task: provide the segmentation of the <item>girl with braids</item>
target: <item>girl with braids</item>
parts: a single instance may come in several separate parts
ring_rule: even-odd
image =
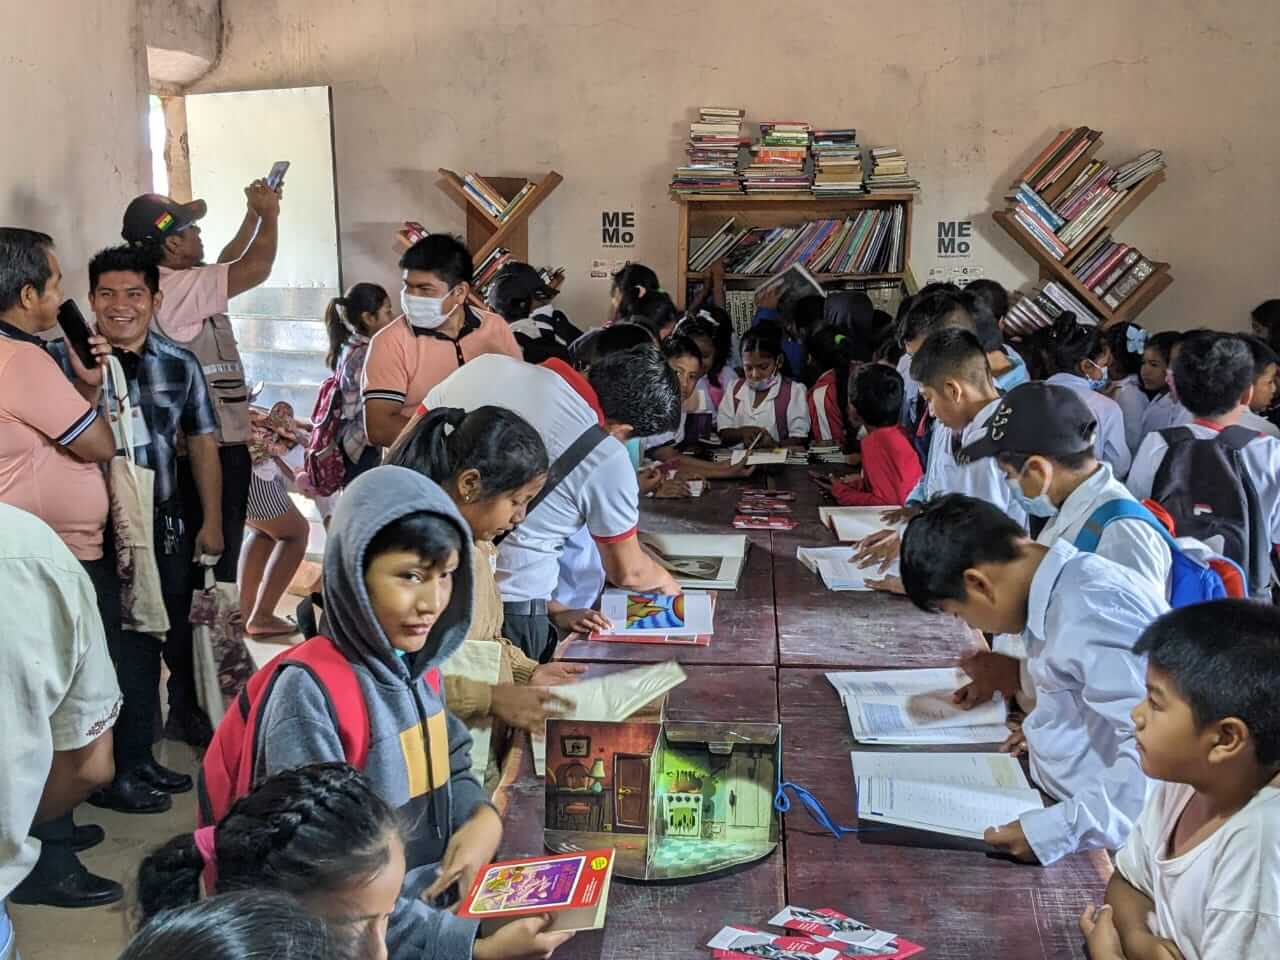
[[[325,323],[329,338],[329,348],[325,363],[336,374],[342,399],[341,422],[338,438],[346,463],[345,483],[349,484],[361,473],[377,465],[380,451],[369,444],[365,433],[361,381],[365,359],[371,338],[394,320],[389,296],[383,287],[372,283],[356,283],[346,294],[331,301],[325,313]]]
[[[546,482],[548,455],[539,433],[517,413],[495,406],[482,406],[470,412],[455,408],[436,408],[413,421],[388,454],[387,462],[417,471],[435,481],[451,498],[469,526],[474,540],[472,621],[463,645],[480,641],[497,642],[501,652],[500,682],[491,685],[451,674],[449,662],[444,664],[446,699],[452,713],[473,728],[498,720],[507,727],[541,731],[545,720],[568,706],[547,687],[573,681],[586,667],[559,661],[540,665],[503,635],[503,603],[494,577],[495,541],[523,521],[529,504]],[[487,764],[487,780],[493,780],[497,766],[494,756],[474,758],[482,768]],[[491,737],[492,748],[499,747],[501,736]]]

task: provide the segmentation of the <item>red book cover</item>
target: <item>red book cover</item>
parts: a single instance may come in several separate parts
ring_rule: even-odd
[[[538,857],[492,864],[478,873],[470,890],[459,906],[457,916],[478,920],[509,920],[528,916],[584,911],[584,916],[602,913],[607,901],[612,872],[614,852],[611,848],[566,855]],[[578,929],[593,929],[589,924]]]
[[[794,529],[797,525],[796,521],[784,516],[769,516],[737,514],[734,519],[732,525],[736,529],[759,530],[775,530],[788,531]]]

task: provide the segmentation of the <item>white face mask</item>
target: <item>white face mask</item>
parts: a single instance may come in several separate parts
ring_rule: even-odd
[[[442,325],[457,308],[456,306],[446,314],[442,308],[445,297],[435,298],[412,295],[402,289],[401,299],[403,311],[410,325],[422,329],[435,329]]]

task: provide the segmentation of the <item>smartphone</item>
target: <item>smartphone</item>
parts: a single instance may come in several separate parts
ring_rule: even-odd
[[[290,166],[290,161],[277,161],[273,165],[266,179],[267,185],[273,190],[278,190],[282,184],[286,173]]]
[[[75,350],[81,362],[87,369],[91,369],[98,364],[90,346],[89,339],[93,334],[74,300],[68,299],[59,307],[58,322],[70,347]]]

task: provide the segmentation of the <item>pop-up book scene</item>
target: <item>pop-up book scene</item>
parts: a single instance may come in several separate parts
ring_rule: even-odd
[[[780,762],[780,728],[779,724],[648,721],[598,722],[563,719],[547,721],[547,761],[545,779],[545,844],[550,851],[565,853],[610,846],[616,850],[615,874],[635,880],[671,880],[717,873],[761,859],[771,853],[780,838],[780,819],[773,805]]]

